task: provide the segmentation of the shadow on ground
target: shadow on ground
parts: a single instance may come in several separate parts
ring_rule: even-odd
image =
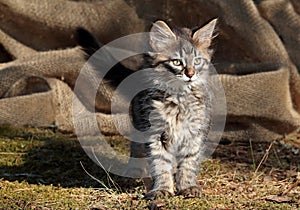
[[[109,175],[91,160],[87,156],[81,147],[75,136],[71,134],[64,134],[48,129],[22,128],[0,127],[0,178],[11,181],[25,181],[32,184],[39,184],[69,187],[117,188],[120,187],[120,191],[129,192],[142,185],[141,180],[130,179],[121,177],[111,174]],[[249,173],[260,167],[259,170],[270,171],[275,170],[279,171],[290,170],[299,171],[300,165],[299,155],[296,150],[292,149],[284,144],[277,142],[272,143],[268,142],[263,143],[247,142],[234,142],[228,145],[220,144],[213,155],[213,159],[218,159],[222,162],[231,162],[233,166],[239,163],[250,165],[248,166]],[[114,148],[122,150],[128,155],[128,142],[119,136],[108,140]],[[85,170],[99,180],[100,182],[95,180],[86,173]],[[266,161],[262,161],[265,156]]]
[[[141,181],[132,179],[124,178],[111,174],[109,175],[86,155],[80,144],[72,134],[64,134],[47,129],[22,128],[0,127],[0,178],[11,181],[25,181],[31,184],[39,184],[67,187],[117,188],[120,187],[122,191],[129,191],[141,185]],[[122,139],[108,139],[108,141],[114,141],[114,146],[118,147],[119,141],[125,141]],[[87,172],[100,181],[97,181],[87,174]]]

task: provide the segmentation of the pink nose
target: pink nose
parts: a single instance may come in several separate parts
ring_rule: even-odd
[[[192,68],[187,68],[185,71],[185,75],[190,78],[194,76],[195,72],[196,71]]]
[[[193,73],[187,73],[186,76],[190,78],[195,74]]]

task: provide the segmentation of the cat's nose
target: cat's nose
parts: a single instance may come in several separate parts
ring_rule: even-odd
[[[190,78],[194,76],[195,72],[195,70],[191,68],[187,68],[185,72],[186,76]]]
[[[194,73],[187,73],[186,76],[190,78],[194,76]]]

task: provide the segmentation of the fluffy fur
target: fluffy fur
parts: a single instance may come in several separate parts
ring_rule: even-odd
[[[132,142],[131,148],[133,157],[141,157],[144,153],[148,159],[150,168],[150,172],[153,182],[151,189],[146,195],[146,198],[151,199],[164,195],[175,195],[174,184],[176,182],[176,189],[178,194],[182,194],[186,197],[198,197],[202,194],[197,182],[197,178],[199,163],[203,149],[211,124],[211,99],[208,80],[211,54],[209,48],[216,22],[215,19],[203,27],[193,31],[186,28],[170,28],[164,21],[158,21],[151,27],[150,44],[153,50],[150,54],[152,58],[151,63],[153,71],[144,76],[153,88],[149,89],[138,94],[134,99],[132,103],[132,119],[135,127],[139,130],[147,133],[145,143]]]

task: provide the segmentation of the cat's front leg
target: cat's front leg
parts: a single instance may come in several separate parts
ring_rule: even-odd
[[[153,181],[153,186],[152,188],[145,196],[146,199],[154,199],[160,197],[169,196],[173,196],[174,194],[174,180],[173,175],[174,169],[173,171],[172,163],[174,159],[173,155],[168,152],[161,143],[160,141],[156,141],[151,143],[150,143],[148,147],[148,153],[150,168],[150,173],[152,177]]]
[[[184,154],[178,164],[178,169],[175,177],[176,179],[176,183],[177,193],[178,195],[182,195],[185,197],[201,197],[202,193],[201,189],[198,185],[197,180],[198,171],[199,163],[199,158],[200,154],[196,146],[196,148],[191,149],[190,148],[189,153]]]
[[[153,177],[153,185],[152,189],[148,192],[146,193],[145,198],[146,199],[152,200],[160,197],[171,196],[175,195],[174,194],[174,184],[172,172],[171,174],[170,171],[165,171],[160,174],[156,175],[158,176]]]

